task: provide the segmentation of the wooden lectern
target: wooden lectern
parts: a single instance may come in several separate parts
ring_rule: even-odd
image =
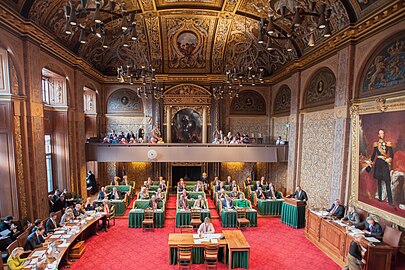
[[[290,227],[297,228],[301,228],[305,227],[305,216],[306,202],[294,199],[289,198],[285,198],[285,200],[283,203],[282,208],[281,219],[282,223],[289,225]]]

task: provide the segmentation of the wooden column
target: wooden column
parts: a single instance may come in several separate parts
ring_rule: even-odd
[[[166,127],[167,139],[167,143],[171,143],[171,106],[167,105],[166,108]]]
[[[203,118],[202,135],[202,143],[207,143],[207,127],[208,129],[207,124],[207,107],[205,106],[203,106]]]

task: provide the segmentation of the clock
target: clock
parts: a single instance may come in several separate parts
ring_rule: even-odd
[[[150,149],[147,153],[147,156],[148,158],[153,160],[157,158],[157,154],[156,150],[151,149],[151,151]]]

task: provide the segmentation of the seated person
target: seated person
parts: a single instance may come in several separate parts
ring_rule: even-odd
[[[63,194],[61,194],[59,198],[58,198],[53,206],[54,212],[58,212],[58,211],[62,210],[63,213],[67,207],[67,201],[65,199],[65,195]]]
[[[57,223],[56,218],[57,220],[57,216],[56,213],[52,212],[50,213],[50,217],[47,221],[45,227],[47,235],[48,233],[52,233],[59,227],[60,227]]]
[[[155,195],[152,195],[151,199],[150,199],[148,204],[148,208],[152,208],[150,209],[155,210],[160,209],[159,205],[159,201],[157,200]]]
[[[264,193],[265,192],[263,192],[261,187],[260,186],[256,192],[257,196],[257,199],[266,199],[266,197]]]
[[[229,190],[233,190],[235,187],[238,188],[238,186],[235,180],[233,180],[229,188],[231,189]]]
[[[251,181],[251,177],[249,176],[247,176],[245,181],[245,185],[247,188],[247,186],[252,184]]]
[[[256,181],[254,187],[253,185],[252,191],[256,191],[263,186],[260,184],[260,181]]]
[[[162,188],[158,188],[155,195],[156,196],[156,200],[159,201],[163,201],[165,198],[164,194],[161,189]]]
[[[216,186],[215,191],[218,191],[216,192],[223,190],[225,190],[225,187],[223,182],[220,182],[218,186]]]
[[[186,187],[186,183],[185,183],[183,178],[180,178],[180,182],[178,184],[178,188],[177,186],[178,192],[183,192],[184,189],[185,191]]]
[[[331,207],[328,211],[331,216],[339,218],[343,218],[345,210],[344,206],[341,205],[339,199],[336,199],[334,203],[333,203]]]
[[[116,187],[114,187],[112,192],[109,197],[110,200],[120,200],[124,199],[124,196],[120,193],[122,192],[118,191]]]
[[[32,229],[31,233],[36,231],[39,227],[43,227],[43,220],[41,219],[36,219],[34,222],[34,227]],[[44,233],[43,236],[46,237],[46,233]]]
[[[1,221],[0,228],[0,232],[7,230],[9,231],[7,235],[5,236],[7,237],[11,240],[13,241],[17,239],[17,237],[22,233],[18,231],[18,227],[13,223],[13,217],[11,216],[6,216],[2,223]]]
[[[182,194],[179,199],[178,204],[178,208],[181,209],[185,210],[189,210],[188,200],[186,195]]]
[[[266,181],[264,176],[262,176],[260,180],[260,184],[262,187],[266,186]]]
[[[272,186],[271,184],[270,189],[268,192],[267,198],[270,199],[274,200],[283,198],[281,197],[279,192],[276,191],[273,185]]]
[[[202,195],[198,195],[198,199],[194,202],[193,209],[206,209],[206,205],[204,200],[203,199]]]
[[[150,188],[150,184],[149,186],[148,181],[144,181],[144,183],[142,187],[146,187],[144,188],[149,189]]]
[[[225,185],[231,185],[232,183],[232,177],[231,176],[227,176],[227,179],[225,181]]]
[[[214,186],[216,187],[219,186],[221,182],[217,176],[214,178],[213,185]]]
[[[149,193],[145,187],[143,186],[141,189],[140,193],[138,195],[138,199],[149,199]]]
[[[203,187],[201,182],[199,181],[198,180],[194,188],[193,189],[194,192],[201,192],[203,191]]]
[[[39,261],[36,263],[34,268],[31,269],[33,270],[46,270],[47,266],[46,261],[45,263],[42,259],[41,261]]]
[[[110,185],[119,185],[121,179],[119,178],[121,177],[115,176],[114,178],[110,183]]]
[[[296,189],[295,193],[294,193],[287,197],[297,198],[295,199],[300,200],[305,202],[309,200],[308,199],[307,195],[305,191],[301,189],[301,186],[297,186]]]
[[[65,212],[62,217],[61,220],[60,224],[62,225],[66,225],[68,223],[72,223],[75,218],[74,213],[73,215],[73,210],[71,208],[67,208],[65,211]]]
[[[383,235],[383,231],[381,225],[375,221],[373,217],[369,216],[366,220],[366,225],[364,230],[363,231],[367,237],[380,237]]]
[[[222,188],[218,193],[218,199],[220,200],[225,199],[225,194],[226,196],[225,190]]]
[[[164,192],[166,191],[167,187],[165,180],[161,180],[159,184],[159,188]]]
[[[226,195],[225,194],[225,199],[222,200],[222,208],[225,209],[232,209],[233,207],[233,203],[230,197]]]
[[[266,187],[265,185],[265,191],[270,191],[270,190],[273,185],[270,181]],[[264,188],[263,185],[262,188]]]
[[[202,234],[211,234],[215,233],[215,230],[211,221],[209,217],[205,217],[204,221],[200,226],[197,232],[197,233],[201,235]]]
[[[76,204],[73,210],[73,215],[74,213],[75,218],[78,218],[84,215],[85,213],[86,212],[82,209],[82,205],[80,204]]]
[[[249,208],[249,201],[246,199],[244,199],[243,194],[240,194],[239,198],[240,199],[236,201],[235,206],[235,207],[240,208]]]
[[[361,245],[361,241],[364,235],[359,233],[354,235],[354,238],[350,244],[349,253],[348,251],[347,258],[347,264],[346,268],[341,268],[344,269],[357,270],[361,270],[363,265],[367,262],[366,261],[363,257],[363,253]]]
[[[240,197],[239,196],[239,193],[237,189],[237,187],[234,187],[232,191],[229,196],[233,199],[236,198]]]
[[[358,226],[360,223],[360,216],[355,212],[355,208],[354,206],[350,206],[349,205],[347,214],[340,220],[345,221],[350,221],[348,222],[352,224],[350,225]]]
[[[105,200],[103,199],[108,198],[108,196],[112,193],[107,193],[105,189],[105,187],[101,187],[100,192],[98,194],[97,200]]]
[[[114,206],[109,204],[108,198],[107,200],[106,197],[103,201],[103,211],[105,214],[102,219],[102,231],[108,231],[107,222],[107,218],[112,214],[114,210]]]
[[[153,186],[153,181],[151,177],[148,177],[147,179],[147,183],[149,187],[152,186]]]
[[[282,140],[281,136],[278,136],[277,140],[276,141],[276,145],[284,145],[285,144],[284,140]]]
[[[92,198],[88,198],[87,197],[86,202],[84,206],[85,211],[94,211],[96,208],[96,206],[94,202],[92,204],[91,199]]]
[[[33,250],[35,249],[43,246],[45,242],[44,238],[42,236],[45,231],[45,229],[44,227],[40,227],[34,232],[33,232],[27,237],[25,246],[25,250]]]
[[[24,269],[29,264],[29,260],[31,260],[31,257],[25,258],[20,258],[20,256],[24,253],[24,249],[21,247],[17,247],[13,249],[10,255],[7,260],[7,265],[9,270],[15,270]]]
[[[120,185],[127,185],[128,187],[129,184],[127,175],[125,175],[124,174],[123,179],[120,183]]]

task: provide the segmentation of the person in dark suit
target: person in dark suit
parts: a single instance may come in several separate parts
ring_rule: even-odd
[[[90,170],[88,171],[87,182],[87,187],[91,187],[91,194],[95,194],[97,191],[97,187],[95,175]]]
[[[154,194],[149,201],[148,204],[148,208],[151,208],[153,210],[160,209],[159,205],[159,201],[156,200],[156,196]]]
[[[124,196],[120,193],[122,192],[118,191],[116,187],[114,187],[112,192],[109,197],[109,200],[120,200],[124,199]]]
[[[392,147],[392,143],[383,139],[385,135],[384,130],[380,129],[378,132],[378,136],[379,138],[378,142],[374,142],[373,145],[374,149],[371,158],[372,163],[373,161],[374,171],[374,177],[378,182],[378,195],[379,201],[382,201],[382,183],[384,182],[386,186],[387,195],[389,204],[393,206],[393,200],[392,195],[390,169],[391,171],[394,155],[393,149]]]
[[[164,193],[166,191],[167,187],[165,180],[161,180],[159,186],[159,187]]]
[[[59,189],[57,189],[53,192],[55,193],[52,195],[52,202],[55,203],[59,197],[60,197],[61,193]]]
[[[343,218],[345,210],[344,206],[341,205],[339,199],[336,199],[334,203],[333,203],[331,207],[328,211],[331,216],[338,218]]]
[[[182,193],[182,196],[187,197],[185,198],[190,199],[190,194],[184,189]]]
[[[47,221],[45,226],[46,228],[46,233],[51,233],[55,231],[59,226],[57,223],[56,218],[57,220],[57,215],[53,212],[50,213],[50,217]]]
[[[225,185],[231,185],[232,184],[232,180],[231,176],[227,176],[227,180],[225,181]]]
[[[0,224],[0,232],[7,230],[9,230],[10,231],[7,236],[12,240],[16,240],[17,237],[21,234],[18,230],[18,227],[11,221],[13,221],[13,217],[11,216],[6,216],[4,220]]]
[[[301,189],[301,186],[297,186],[296,189],[295,193],[291,194],[290,197],[296,198],[297,200],[306,201],[304,202],[308,201],[308,199],[307,195],[305,191]]]
[[[245,182],[245,186],[248,187],[246,186],[251,185],[251,177],[249,176],[247,176]]]
[[[183,178],[180,178],[180,183],[179,181],[178,185],[177,189],[178,187],[178,192],[184,192],[182,191],[186,189],[186,185]]]
[[[105,189],[105,187],[101,187],[101,189],[99,193],[98,194],[97,200],[104,200],[105,198],[109,198],[107,197],[111,194],[109,193],[107,193]]]
[[[221,182],[219,178],[217,176],[215,177],[214,178],[212,185],[216,187],[220,185]]]
[[[145,132],[142,125],[141,125],[139,129],[137,134],[138,140],[139,144],[140,143],[144,142],[145,139],[144,134],[145,136]]]
[[[204,172],[203,174],[202,172],[201,181],[203,185],[205,190],[207,190],[207,186],[209,183],[209,181],[207,173]]]
[[[236,187],[238,190],[238,186],[235,180],[233,180],[229,188],[231,191]]]
[[[360,223],[360,218],[359,214],[355,212],[355,210],[354,206],[349,206],[348,208],[348,212],[346,214],[342,219],[342,221],[348,221],[354,226],[358,226]]]
[[[225,187],[223,183],[224,182],[219,182],[219,186],[218,184],[215,188],[215,192],[216,190],[217,192],[221,190],[222,189],[226,190],[225,189]]]
[[[66,207],[67,207],[67,203],[65,199],[65,195],[62,194],[56,201],[54,205],[53,206],[53,211],[56,212],[60,210],[62,210],[62,212],[64,212]]]
[[[85,212],[82,208],[82,205],[80,204],[76,204],[73,210],[73,215],[74,213],[75,218],[77,218],[85,214]]]
[[[42,236],[45,231],[45,228],[43,227],[39,227],[36,231],[31,233],[27,238],[25,246],[25,250],[33,250],[37,248],[42,247],[45,242],[44,238]]]
[[[260,181],[256,181],[255,185],[253,187],[253,191],[257,191],[259,188],[260,187],[261,188],[262,187],[260,183]]]
[[[225,195],[225,197],[222,201],[222,207],[225,209],[232,209],[233,207],[233,203],[229,196]]]
[[[364,231],[365,235],[371,237],[380,237],[383,235],[383,231],[381,225],[375,221],[373,217],[369,216],[366,220],[366,225]]]

